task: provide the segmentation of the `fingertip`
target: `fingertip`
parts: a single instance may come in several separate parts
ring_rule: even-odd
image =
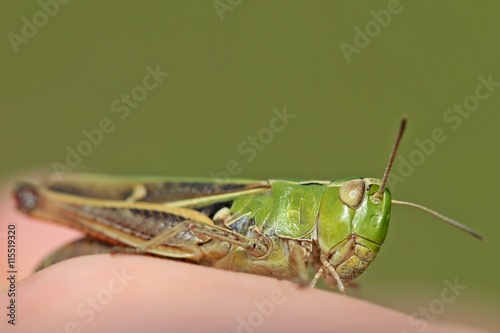
[[[161,331],[167,327],[174,332],[206,332],[258,330],[262,332],[282,332],[286,327],[288,332],[329,331],[335,330],[346,331],[360,330],[369,327],[371,332],[391,328],[403,329],[409,326],[407,316],[345,295],[309,288],[300,288],[293,283],[255,275],[231,272],[179,262],[143,256],[117,255],[96,255],[76,258],[57,264],[31,276],[19,284],[20,292],[18,301],[23,311],[20,318],[30,318],[17,327],[49,331],[60,331],[70,322],[85,331],[99,332],[118,331],[122,332]]]

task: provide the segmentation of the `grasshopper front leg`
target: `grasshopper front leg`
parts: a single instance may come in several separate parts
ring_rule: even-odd
[[[297,272],[298,282],[301,287],[304,287],[308,285],[309,278],[309,274],[307,268],[306,262],[306,258],[310,255],[310,250],[303,246],[299,241],[295,240],[288,240],[287,242],[290,252],[290,260],[292,265]]]
[[[345,292],[345,287],[343,282],[334,266],[328,261],[328,257],[323,253],[317,259],[317,261],[313,265],[317,271],[314,277],[308,285],[313,288],[316,284],[318,280],[322,277],[326,283],[332,287],[338,287],[339,291],[343,293]]]

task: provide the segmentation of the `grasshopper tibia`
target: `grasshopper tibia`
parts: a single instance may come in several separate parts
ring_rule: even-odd
[[[168,243],[172,239],[177,238],[177,235],[190,231],[197,236],[207,237],[229,243],[236,246],[240,246],[254,256],[259,258],[267,255],[270,249],[269,242],[265,237],[255,238],[250,238],[227,229],[201,222],[187,220],[178,224],[169,230],[157,236],[140,246],[137,250],[139,252],[145,252],[165,242]]]

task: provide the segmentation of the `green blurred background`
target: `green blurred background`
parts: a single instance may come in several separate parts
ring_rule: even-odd
[[[500,81],[499,2],[462,2],[403,1],[395,7],[391,1],[354,2],[247,1],[225,0],[200,2],[74,1],[45,8],[53,17],[43,14],[38,2],[1,2],[0,10],[3,39],[0,92],[2,107],[0,176],[7,179],[12,173],[39,168],[48,172],[54,162],[65,163],[67,145],[75,149],[85,137],[82,131],[97,128],[102,118],[108,118],[114,127],[75,169],[122,174],[171,175],[204,177],[225,169],[230,159],[240,163],[239,178],[330,179],[353,175],[382,176],[402,114],[409,115],[409,126],[399,153],[396,169],[403,158],[417,157],[415,140],[429,139],[433,130],[440,127],[448,138],[393,190],[393,197],[430,206],[483,232],[489,239],[482,243],[414,209],[395,206],[390,231],[378,259],[360,280],[362,298],[412,314],[441,296],[446,278],[469,287],[437,319],[453,318],[465,312],[462,321],[490,325],[494,313],[500,309],[499,265],[496,253],[500,229],[497,208],[498,190],[500,90],[491,92],[456,130],[443,119],[446,110],[475,94],[479,76]],[[285,108],[296,117],[248,162],[237,147],[269,126],[274,110]],[[110,105],[123,94],[140,93],[147,68],[157,67],[170,74],[121,120]],[[340,45],[354,47],[361,46],[347,57]],[[358,28],[373,36],[356,38]],[[37,32],[27,26],[33,22],[38,24]],[[398,13],[387,18],[388,8]],[[385,24],[376,23],[375,15]]]

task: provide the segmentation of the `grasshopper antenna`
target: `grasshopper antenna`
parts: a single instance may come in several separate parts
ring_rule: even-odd
[[[398,149],[400,143],[406,127],[407,119],[406,114],[401,121],[400,128],[393,148],[385,171],[383,177],[379,190],[373,195],[373,199],[381,201],[386,186],[391,169]]]
[[[486,238],[483,235],[471,228],[459,222],[441,214],[424,206],[417,204],[409,202],[395,200],[391,200],[391,203],[397,205],[401,205],[413,207],[421,210],[463,231],[478,239],[483,240]],[[379,190],[373,195],[373,199],[377,200],[381,200],[383,195],[394,160],[400,143],[405,130],[406,125],[407,121],[407,117],[403,116],[398,134],[393,148],[391,153],[390,158],[383,177]]]
[[[462,224],[459,222],[441,214],[426,207],[421,205],[409,202],[395,200],[391,200],[391,203],[397,205],[401,205],[413,207],[421,210],[426,212],[435,217],[455,227],[463,231],[480,240],[484,240],[485,238],[484,236],[475,230],[467,226]]]

